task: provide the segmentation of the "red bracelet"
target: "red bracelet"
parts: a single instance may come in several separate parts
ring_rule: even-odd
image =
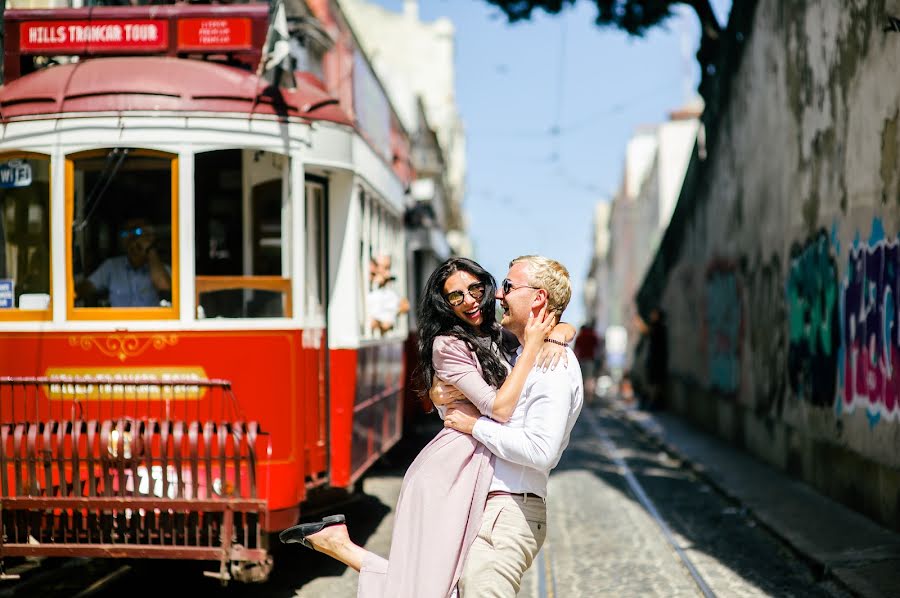
[[[547,342],[555,344],[560,346],[567,347],[568,347],[568,343],[549,338],[545,338],[543,342]]]

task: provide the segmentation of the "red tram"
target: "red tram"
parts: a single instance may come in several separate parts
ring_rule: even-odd
[[[143,44],[104,46],[103,33],[80,33],[80,60],[24,73],[0,88],[0,515],[4,529],[0,556],[28,555],[200,559],[219,560],[221,579],[258,580],[269,574],[268,534],[296,523],[303,503],[319,488],[347,488],[401,436],[408,322],[401,316],[393,330],[377,335],[369,325],[366,302],[371,255],[391,255],[398,290],[405,294],[407,256],[402,218],[409,175],[407,142],[393,124],[362,130],[358,104],[333,98],[317,79],[299,75],[295,89],[275,89],[239,63],[258,60],[266,29],[266,4],[210,7],[130,7],[6,12],[6,28],[19,53],[7,51],[7,74],[18,76],[26,59],[60,53],[59,34],[72,42],[70,25],[117,27],[141,32]],[[354,83],[380,91],[367,62],[354,54]],[[204,18],[227,30],[204,48],[195,47]],[[326,69],[338,69],[349,50],[340,40]],[[143,238],[145,262],[135,267],[128,252]],[[236,46],[214,47],[230,35]],[[161,271],[169,284],[156,286]]]

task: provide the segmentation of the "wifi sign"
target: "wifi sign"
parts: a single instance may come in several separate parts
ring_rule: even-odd
[[[26,187],[32,184],[32,170],[27,161],[19,160],[11,160],[4,163],[0,163],[0,188],[13,188]]]

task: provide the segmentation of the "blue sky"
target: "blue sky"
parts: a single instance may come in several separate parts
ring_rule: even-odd
[[[536,11],[531,21],[509,25],[500,11],[482,0],[420,0],[420,17],[427,22],[445,16],[456,25],[456,53],[457,98],[467,134],[467,191],[465,205],[475,249],[475,259],[499,279],[504,278],[510,258],[530,252],[554,257],[570,268],[575,292],[564,319],[577,325],[584,319],[583,288],[591,254],[593,205],[611,198],[620,184],[625,144],[638,126],[664,121],[670,111],[684,104],[695,92],[700,75],[694,54],[700,35],[694,12],[679,6],[679,15],[643,38],[632,38],[615,29],[598,29],[593,23],[595,9],[585,0],[555,17]],[[722,25],[731,0],[712,0]],[[379,4],[398,13],[402,8],[402,0],[375,0]]]

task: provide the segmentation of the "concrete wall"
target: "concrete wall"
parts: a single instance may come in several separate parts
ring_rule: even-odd
[[[900,529],[900,171],[900,32],[883,31],[891,15],[900,16],[900,2],[855,0],[846,2],[760,0],[736,38],[740,59],[723,80],[722,100],[705,160],[696,153],[673,220],[678,227],[644,285],[660,287],[655,300],[667,311],[670,343],[670,398],[673,408],[848,505],[893,528]]]

